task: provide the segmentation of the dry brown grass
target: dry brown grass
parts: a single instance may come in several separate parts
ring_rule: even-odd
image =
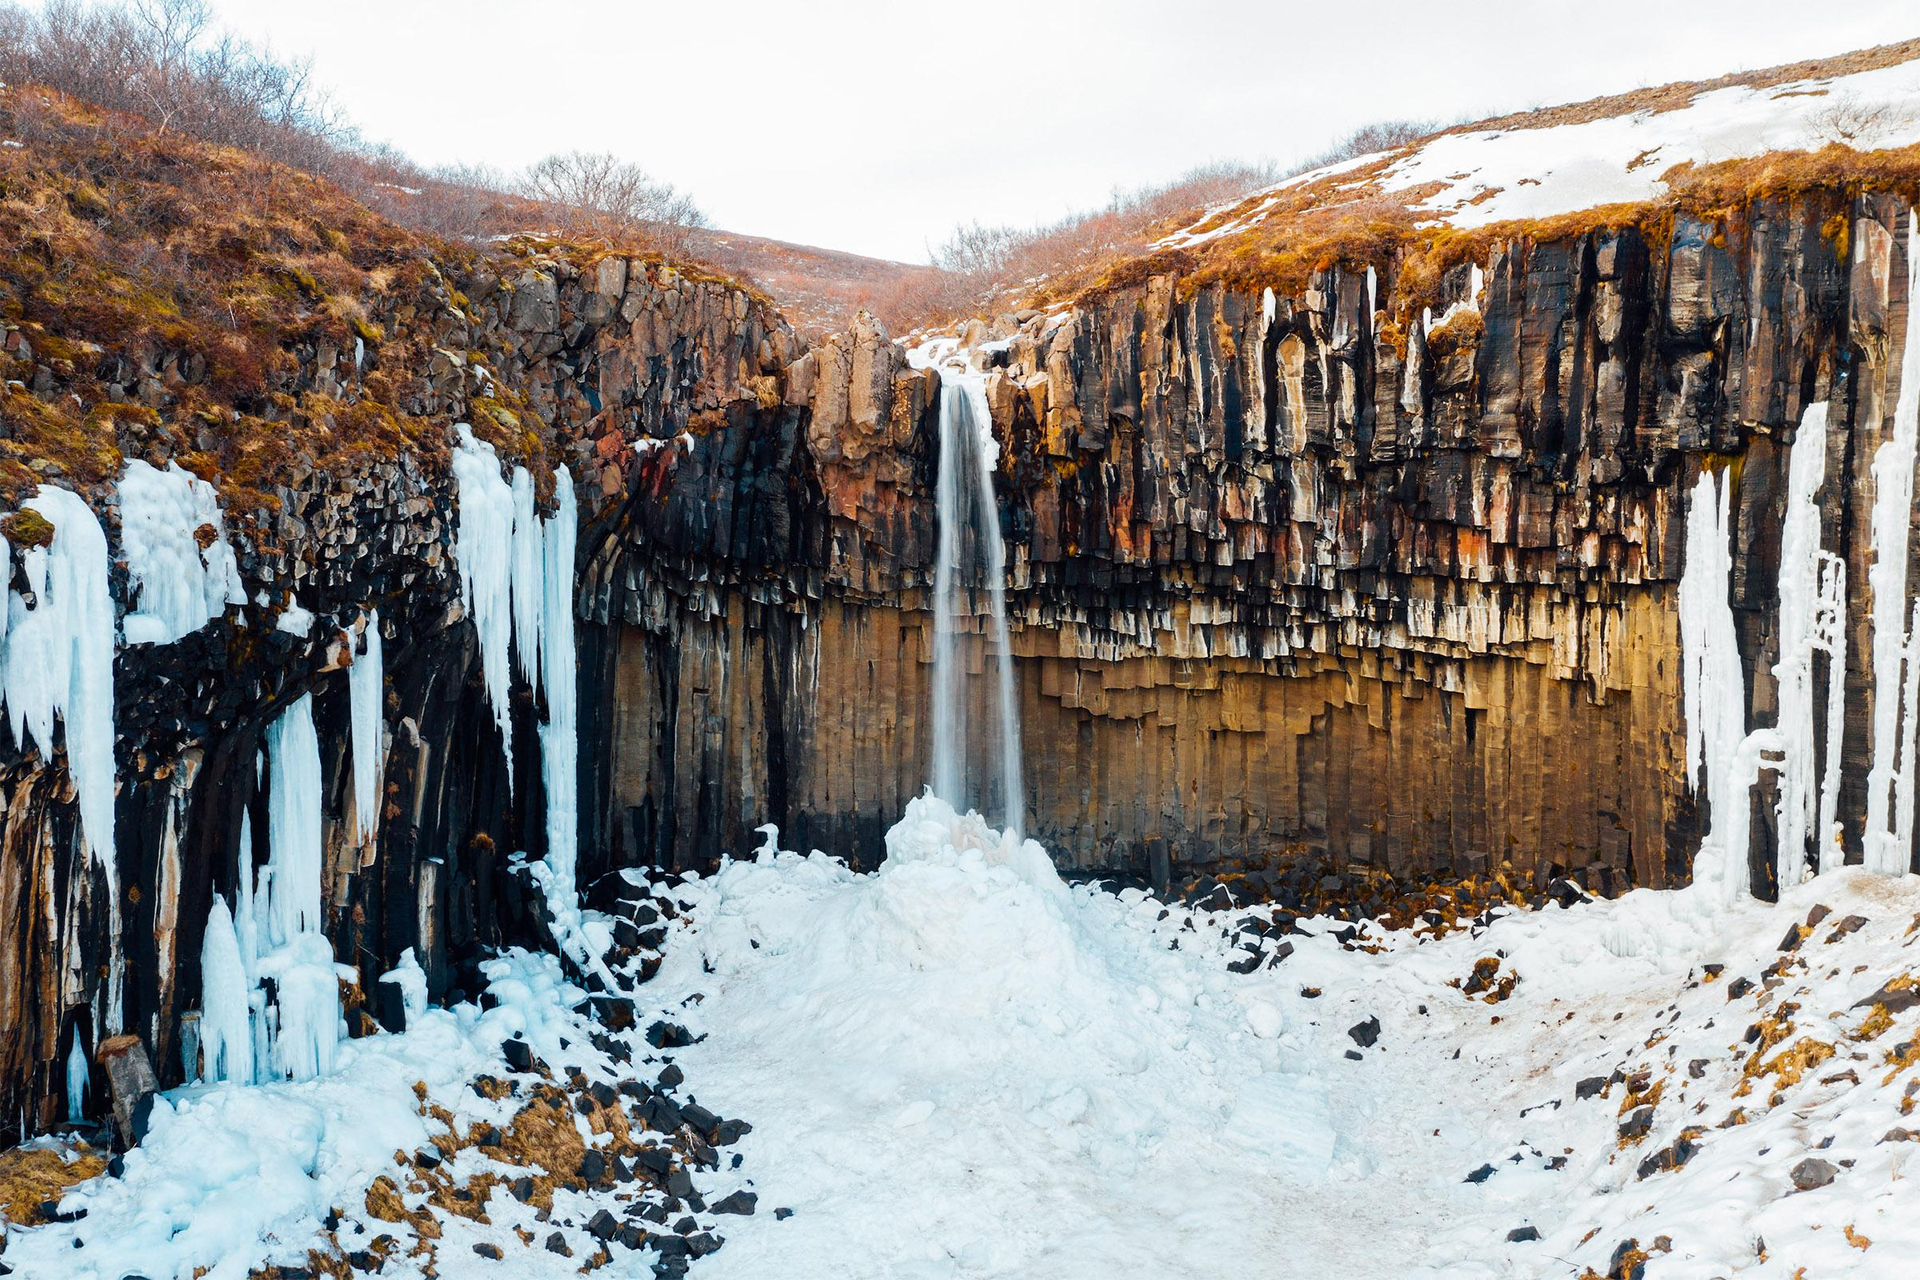
[[[106,1158],[83,1144],[66,1154],[49,1147],[17,1148],[0,1152],[0,1214],[9,1222],[23,1226],[37,1225],[44,1220],[40,1210],[43,1203],[58,1200],[67,1189],[98,1176],[106,1170]]]

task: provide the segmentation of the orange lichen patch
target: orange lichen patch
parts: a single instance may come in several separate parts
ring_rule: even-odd
[[[1872,1240],[1863,1234],[1858,1232],[1852,1224],[1846,1224],[1843,1228],[1843,1232],[1847,1241],[1851,1246],[1864,1251],[1872,1246]]]
[[[98,1176],[106,1170],[106,1158],[83,1143],[69,1151],[43,1146],[13,1149],[0,1153],[0,1214],[8,1221],[21,1226],[37,1225],[45,1221],[39,1209],[43,1203],[58,1200],[67,1189]]]
[[[1755,1082],[1770,1076],[1776,1079],[1775,1096],[1798,1083],[1806,1072],[1833,1057],[1836,1051],[1832,1044],[1807,1037],[1802,1037],[1770,1059],[1762,1059],[1762,1051],[1758,1051],[1751,1057],[1743,1070],[1742,1079],[1733,1092],[1734,1097],[1746,1096]]]
[[[1857,1042],[1868,1042],[1877,1038],[1891,1028],[1894,1020],[1884,1003],[1875,1003],[1861,1025],[1849,1034],[1849,1038]]]
[[[1897,1045],[1886,1054],[1885,1061],[1892,1067],[1883,1080],[1883,1085],[1890,1084],[1904,1071],[1920,1063],[1920,1035],[1915,1038]],[[1911,1114],[1915,1101],[1914,1090],[1911,1084],[1900,1110],[1903,1115]]]
[[[1642,1106],[1657,1106],[1663,1093],[1665,1080],[1661,1079],[1648,1085],[1644,1076],[1638,1076],[1627,1081],[1628,1087],[1616,1114],[1623,1115]]]

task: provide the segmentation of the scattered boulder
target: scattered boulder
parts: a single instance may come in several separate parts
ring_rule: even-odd
[[[1377,1016],[1370,1016],[1365,1020],[1350,1028],[1347,1033],[1356,1044],[1363,1048],[1373,1047],[1377,1042],[1381,1029],[1381,1025]]]
[[[1837,1166],[1823,1159],[1810,1156],[1793,1166],[1790,1176],[1796,1191],[1807,1191],[1825,1187],[1834,1181],[1838,1171]]]

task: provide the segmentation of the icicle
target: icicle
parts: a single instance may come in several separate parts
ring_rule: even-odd
[[[232,918],[224,898],[216,894],[210,910],[201,954],[202,1010],[200,1027],[203,1081],[252,1083],[255,1073],[250,981]]]
[[[27,548],[21,559],[34,603],[30,607],[17,592],[10,598],[4,673],[5,698],[16,743],[36,743],[42,755],[50,758],[55,748],[53,727],[56,715],[63,724],[68,772],[76,793],[82,845],[101,868],[106,882],[109,936],[105,1026],[110,1035],[121,1031],[124,975],[120,899],[114,843],[115,747],[113,672],[115,633],[114,606],[109,592],[107,541],[96,516],[84,501],[71,491],[44,485],[22,506],[49,521],[54,531],[50,546]]]
[[[322,820],[320,759],[309,694],[293,702],[268,728],[268,754],[271,768],[269,802],[269,849],[271,878],[268,886],[272,945],[280,947],[299,935],[321,929]]]
[[[547,806],[546,823],[545,891],[558,938],[581,959],[586,957],[577,887],[578,816],[577,675],[574,609],[577,512],[571,473],[563,466],[555,470],[557,513],[544,524],[542,567],[547,721],[541,728],[542,774]]]
[[[1891,437],[1877,448],[1872,465],[1876,495],[1870,519],[1871,566],[1868,575],[1871,593],[1873,700],[1872,751],[1863,842],[1864,864],[1870,870],[1893,875],[1909,870],[1912,855],[1917,708],[1905,693],[1914,683],[1904,674],[1914,644],[1908,621],[1907,575],[1916,447],[1920,442],[1920,313],[1909,307]],[[1907,243],[1908,299],[1920,301],[1920,215],[1909,209]]]
[[[129,609],[123,624],[127,644],[172,643],[223,614],[227,605],[245,603],[235,556],[224,535],[222,515],[214,487],[173,463],[162,471],[137,458],[128,464],[118,487],[121,541],[129,572]]]
[[[453,553],[460,572],[463,603],[479,635],[483,679],[503,742],[509,788],[512,780],[512,742],[509,697],[509,657],[513,621],[510,586],[514,556],[514,494],[502,477],[493,447],[474,439],[467,424],[457,424],[452,464],[457,486],[458,508]]]
[[[525,467],[515,467],[512,476],[512,556],[510,582],[516,668],[530,689],[539,687],[542,620],[544,600],[543,572],[544,544],[542,525],[536,514],[533,479]]]
[[[303,1080],[331,1071],[340,1031],[338,979],[341,973],[322,928],[322,847],[321,772],[317,740],[311,719],[311,696],[302,696],[268,728],[268,747],[272,775],[269,799],[270,874],[267,881],[269,939],[274,949],[259,961],[259,976],[274,979],[276,1023],[271,1032],[273,1071],[280,1076]]]
[[[356,841],[365,845],[377,834],[382,806],[381,783],[383,763],[384,688],[383,651],[377,610],[369,610],[363,630],[363,649],[349,669],[349,684],[353,789]]]
[[[81,1123],[85,1117],[85,1104],[89,1083],[89,1065],[80,1028],[77,1021],[73,1030],[72,1043],[66,1066],[66,1085],[67,1119],[69,1123]],[[26,1132],[23,1120],[21,1132]]]
[[[1749,864],[1750,789],[1766,762],[1762,754],[1778,751],[1779,735],[1774,729],[1745,733],[1745,683],[1734,632],[1730,604],[1731,483],[1704,471],[1694,486],[1686,526],[1686,553],[1679,593],[1683,697],[1687,731],[1686,756],[1689,786],[1705,794],[1710,826],[1694,859],[1693,884],[1730,902],[1751,892]]]
[[[1834,817],[1837,801],[1840,718],[1845,708],[1840,686],[1845,660],[1845,575],[1843,562],[1821,548],[1821,512],[1817,497],[1825,477],[1828,406],[1822,402],[1806,409],[1790,453],[1787,504],[1779,561],[1778,606],[1779,657],[1773,670],[1778,683],[1779,727],[1782,752],[1777,816],[1779,835],[1775,873],[1782,890],[1804,880],[1810,851],[1822,871],[1838,863],[1840,851]],[[1816,724],[1814,654],[1828,654],[1827,721],[1827,767],[1824,776],[1816,776]]]

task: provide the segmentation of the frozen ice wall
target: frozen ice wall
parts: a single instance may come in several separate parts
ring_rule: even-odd
[[[123,624],[127,644],[166,643],[180,639],[221,614],[228,604],[245,604],[236,558],[225,536],[222,516],[214,488],[173,462],[163,471],[139,459],[129,462],[118,487],[122,547],[128,566],[129,608]]]

